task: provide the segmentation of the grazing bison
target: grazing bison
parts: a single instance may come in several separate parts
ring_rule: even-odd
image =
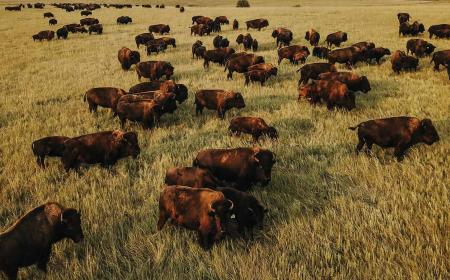
[[[259,141],[260,136],[266,136],[272,139],[277,139],[278,135],[277,131],[273,126],[269,126],[262,118],[252,117],[234,117],[230,122],[228,129],[230,134],[239,136],[242,133],[251,134],[254,141]]]
[[[370,83],[369,82],[366,76],[360,76],[354,73],[350,72],[328,72],[326,73],[322,73],[317,77],[321,80],[336,80],[341,82],[347,85],[348,89],[352,91],[360,91],[364,93],[368,93],[371,89]]]
[[[233,30],[238,30],[239,28],[239,23],[236,18],[235,20],[234,18],[233,25]]]
[[[210,25],[206,24],[196,24],[198,25],[193,25],[191,28],[191,34],[202,36],[206,34],[209,36],[212,31],[212,29]]]
[[[169,80],[170,78],[174,73],[174,68],[169,62],[163,61],[148,61],[144,62],[140,62],[136,64],[136,70],[138,77],[139,80],[141,80],[141,77],[148,78],[152,81],[161,79],[164,76],[166,76],[166,80]]]
[[[260,82],[262,87],[264,84],[270,77],[271,76],[277,76],[277,68],[275,67],[268,71],[264,70],[252,70],[244,73],[245,81],[245,85],[249,85],[250,81],[255,82]]]
[[[311,79],[317,79],[318,77],[321,73],[330,72],[336,72],[336,68],[333,64],[327,63],[313,63],[305,65],[296,72],[300,72],[301,76],[299,81],[298,84],[307,84],[310,78]]]
[[[232,76],[233,72],[242,73],[247,72],[249,67],[256,64],[263,63],[265,62],[263,57],[261,56],[257,56],[253,54],[244,54],[234,58],[230,58],[225,64],[225,71],[230,71],[227,75],[227,79],[232,79]]]
[[[94,25],[90,25],[88,29],[90,36],[93,33],[97,33],[95,34],[99,35],[103,33],[103,28],[102,24],[92,24]]]
[[[411,56],[408,56],[402,51],[397,50],[391,57],[392,70],[394,71],[394,72],[399,74],[401,70],[413,70],[411,69],[417,70],[418,65],[419,61],[418,59]]]
[[[45,12],[43,15],[44,18],[52,18],[55,16],[50,12]]]
[[[114,165],[119,159],[130,156],[136,158],[140,152],[137,135],[135,132],[125,132],[118,130],[113,131],[107,131],[84,135],[70,139],[65,142],[65,149],[63,153],[62,162],[66,171],[73,169],[79,169],[81,164],[95,164],[100,163],[102,166],[107,167]]]
[[[113,113],[115,113],[118,101],[122,96],[128,94],[123,89],[110,87],[100,87],[98,88],[94,88],[90,89],[85,93],[84,98],[84,102],[88,102],[90,112],[96,112],[98,106],[106,108],[110,108]]]
[[[67,28],[65,27],[61,27],[63,28],[59,28],[56,32],[57,38],[59,39],[61,38],[66,39],[68,38],[68,34],[69,32]]]
[[[44,30],[46,31],[41,31],[34,35],[33,36],[33,41],[38,40],[40,41],[45,40],[49,41],[53,39],[55,35],[55,32],[50,30]]]
[[[218,22],[222,25],[226,24],[227,26],[229,23],[229,21],[227,17],[225,16],[220,16],[216,17],[214,21],[217,22]]]
[[[171,92],[175,94],[175,98],[180,104],[184,102],[188,97],[188,89],[185,85],[180,83],[178,84],[171,80],[167,80],[165,81],[158,81],[144,82],[136,85],[130,88],[129,91],[130,94],[134,94],[144,92],[154,91]]]
[[[89,26],[95,24],[99,24],[99,20],[95,18],[84,18],[80,20],[80,25],[85,26],[83,25],[87,25]]]
[[[205,58],[204,57],[206,53],[206,47],[204,46],[200,46],[195,49],[194,53],[197,59],[201,58]]]
[[[316,104],[323,101],[327,104],[327,109],[331,110],[336,107],[337,108],[344,108],[350,111],[355,108],[355,97],[354,93],[349,91],[347,86],[339,81],[335,80],[319,80],[312,83],[299,88],[299,102],[302,97],[309,99],[311,104]]]
[[[163,52],[167,49],[167,45],[164,40],[159,39],[155,39],[146,43],[146,50],[147,56],[150,56],[152,52],[157,52],[155,53],[159,54],[159,52]]]
[[[364,61],[365,59],[365,52],[361,49],[360,48],[351,46],[352,47],[348,47],[339,49],[332,50],[328,55],[328,59],[329,63],[333,64],[337,63],[344,64],[349,68],[353,66],[358,62]]]
[[[267,19],[253,19],[255,20],[250,20],[246,22],[247,30],[251,29],[250,28],[254,29],[258,29],[259,32],[262,28],[269,26],[269,23]]]
[[[37,164],[41,167],[45,169],[45,156],[52,157],[62,157],[63,152],[65,147],[64,142],[70,138],[63,136],[51,136],[36,140],[32,144],[32,149],[33,153],[36,157]]]
[[[141,61],[140,60],[140,53],[137,51],[132,51],[126,47],[122,47],[118,52],[118,59],[121,65],[123,70],[129,70],[131,66],[131,65],[136,64]]]
[[[305,35],[305,39],[309,41],[311,45],[312,46],[317,47],[320,40],[320,35],[316,30],[312,29],[308,31],[307,31]]]
[[[196,53],[196,49],[202,46],[203,46],[203,42],[199,40],[197,40],[192,46],[192,58],[194,58],[194,56]],[[198,56],[197,57],[198,59]]]
[[[379,63],[380,65],[380,60],[383,56],[388,55],[392,54],[391,53],[389,49],[380,47],[375,47],[377,48],[370,49],[366,51],[365,55],[365,59],[369,64],[371,60],[375,59],[378,65]]]
[[[192,19],[194,25],[194,23],[199,24],[203,24],[208,25],[213,23],[213,20],[211,18],[203,16],[194,16]]]
[[[407,42],[406,46],[407,54],[410,52],[418,57],[423,57],[424,55],[428,56],[432,54],[434,51],[436,47],[432,44],[422,39],[409,39]]]
[[[276,28],[272,33],[272,37],[275,38],[276,38],[276,43],[277,47],[288,46],[289,46],[291,42],[293,39],[293,34],[291,30],[284,28]]]
[[[165,45],[168,46],[170,45],[171,46],[174,48],[176,48],[176,39],[172,37],[162,37],[155,39],[156,40],[164,42]]]
[[[423,33],[425,30],[425,29],[424,25],[416,21],[412,24],[410,24],[407,22],[400,24],[399,29],[399,36],[401,35],[405,36],[409,35],[413,36],[417,36],[419,33]]]
[[[117,24],[125,24],[132,23],[132,18],[127,16],[121,16],[119,17],[118,17],[116,21],[117,21]]]
[[[354,47],[358,48],[363,51],[366,52],[368,50],[375,48],[375,44],[373,42],[369,42],[363,41],[364,42],[360,42],[353,44],[352,43],[352,47]]]
[[[161,193],[159,201],[159,217],[157,227],[158,231],[162,230],[167,220],[171,219],[173,223],[198,232],[199,243],[202,248],[206,249],[210,249],[215,242],[220,240],[225,232],[225,227],[231,215],[230,212],[233,208],[233,204],[230,200],[226,199],[222,192],[215,191],[210,189],[200,188],[191,188],[183,186],[167,186]]]
[[[137,46],[138,49],[140,45],[146,45],[149,41],[154,40],[154,37],[152,33],[143,33],[141,34],[140,34],[135,37],[135,41]]]
[[[429,36],[431,40],[433,35],[439,38],[441,38],[441,36],[445,31],[447,31],[447,34],[450,30],[450,24],[440,24],[436,25],[433,25],[428,28]],[[443,37],[445,37],[446,36],[442,36]]]
[[[52,251],[52,245],[62,240],[68,238],[77,243],[83,240],[84,236],[81,226],[81,215],[76,209],[70,208],[66,208],[59,204],[54,202],[50,202],[39,206],[30,211],[23,216],[9,228],[0,235],[0,271],[3,271],[10,280],[17,280],[18,268],[27,267],[36,264],[38,269],[47,273],[47,264],[50,258]]]
[[[399,24],[405,23],[409,21],[410,17],[411,16],[407,13],[399,13],[398,12],[397,17],[399,21]]]
[[[83,10],[82,12],[81,10],[81,16],[87,16],[92,15],[92,12],[87,10]]]
[[[212,90],[202,90],[198,91],[195,95],[196,115],[203,113],[203,109],[206,108],[210,110],[216,110],[219,118],[224,119],[226,111],[235,108],[240,109],[245,108],[245,103],[242,94],[238,92],[224,90],[214,89]]]
[[[300,51],[296,53],[295,53],[293,57],[292,58],[292,62],[296,65],[298,65],[299,61],[302,65],[303,64],[305,63],[308,56],[309,56],[309,52],[304,51]]]
[[[264,186],[268,185],[271,179],[272,166],[276,163],[275,154],[268,150],[257,148],[234,148],[232,149],[208,149],[199,152],[193,162],[193,166],[208,169],[220,180],[231,183],[236,183],[238,189],[243,191],[247,190],[253,185],[260,183]]]
[[[414,145],[422,142],[431,145],[440,140],[437,132],[430,119],[425,119],[421,120],[417,118],[402,116],[400,117],[394,117],[383,119],[376,119],[363,122],[354,127],[350,127],[349,129],[354,130],[358,129],[358,136],[359,142],[356,148],[356,152],[359,153],[366,144],[367,152],[370,152],[374,143],[383,148],[395,148],[394,154],[397,158],[398,162],[402,160],[407,150]]]
[[[7,6],[6,8],[5,6],[5,11],[21,11],[21,6]]]
[[[251,34],[247,33],[246,35],[240,34],[238,36],[236,40],[236,42],[238,45],[243,44],[245,50],[248,50],[252,48],[253,43],[254,39],[252,38]]]
[[[224,65],[231,55],[235,53],[235,50],[232,48],[220,48],[212,50],[208,50],[203,54],[204,62],[204,68],[208,68],[209,66],[209,62],[211,61],[220,65]]]
[[[179,10],[182,14],[185,10],[184,6],[183,5],[182,7],[179,8]]]
[[[49,20],[49,25],[56,25],[57,24],[57,20],[53,18]]]
[[[200,168],[192,167],[186,167],[178,168],[174,167],[167,170],[165,180],[165,185],[177,185],[186,186],[194,188],[206,188],[215,189],[223,185],[209,170]]]
[[[168,34],[170,31],[170,26],[165,24],[158,24],[154,25],[150,25],[148,29],[150,33],[158,33],[162,35],[164,35],[166,33]]]
[[[439,70],[439,66],[442,65],[445,67],[448,64],[450,64],[450,50],[442,50],[444,51],[439,51],[434,53],[433,55],[430,63],[435,63],[434,70],[438,71]]]
[[[63,26],[66,27],[69,32],[74,33],[79,33],[77,32],[83,33],[87,33],[87,30],[79,24],[73,23],[75,24],[70,24]]]
[[[345,32],[340,31],[327,35],[326,39],[327,47],[331,48],[334,44],[336,47],[340,47],[341,43],[346,42],[348,39],[347,33]]]
[[[213,44],[215,48],[224,48],[228,47],[230,42],[229,41],[228,39],[223,37],[219,35],[217,35],[213,40]]]
[[[237,227],[238,232],[245,235],[246,230],[250,233],[250,236],[253,236],[253,228],[257,227],[262,230],[263,226],[264,215],[268,210],[260,204],[260,203],[253,195],[228,187],[221,187],[216,190],[223,193],[226,198],[233,202],[234,207],[231,212],[235,217],[237,223],[238,229]]]
[[[292,46],[285,47],[278,49],[278,64],[280,64],[283,59],[287,59],[292,63],[294,63],[294,55],[299,52],[303,51],[307,53],[308,55],[310,54],[309,49],[305,46],[296,45],[292,45]]]
[[[330,51],[332,51],[331,50],[325,47],[314,47],[313,50],[312,55],[319,58],[323,59],[327,59]]]

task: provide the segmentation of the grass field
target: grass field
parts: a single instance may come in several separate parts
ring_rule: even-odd
[[[241,21],[261,17],[269,18],[270,27],[260,32],[250,31],[260,43],[260,53],[269,62],[276,63],[277,56],[271,30],[279,26],[286,26],[294,32],[294,43],[305,44],[304,32],[313,26],[324,36],[339,29],[348,32],[349,40],[345,45],[364,40],[374,41],[377,46],[405,50],[407,38],[399,38],[396,14],[404,10],[427,26],[448,21],[449,4],[409,4],[394,2],[387,6],[360,6],[356,0],[355,5],[287,7],[257,7],[246,9],[227,7],[191,7],[182,15],[174,7],[163,10],[134,8],[121,10],[103,8],[92,13],[104,26],[104,35],[70,35],[68,40],[34,43],[30,37],[39,31],[80,21],[79,12],[69,13],[49,7],[43,10],[26,9],[20,13],[0,11],[0,136],[0,229],[5,229],[26,211],[47,201],[57,201],[67,206],[81,208],[85,240],[78,245],[67,240],[55,246],[46,279],[382,279],[450,279],[450,178],[450,84],[446,71],[434,72],[428,58],[421,59],[419,72],[394,75],[388,61],[379,66],[358,65],[355,71],[368,77],[373,91],[356,96],[357,109],[350,112],[338,111],[328,112],[324,106],[312,107],[306,102],[297,102],[298,67],[282,62],[278,75],[262,87],[256,84],[244,88],[244,77],[234,74],[234,81],[227,81],[223,68],[215,65],[204,71],[201,61],[190,59],[190,47],[197,37],[190,37],[188,28],[193,15],[226,16]],[[277,142],[263,141],[260,145],[275,152],[278,158],[270,185],[264,188],[256,187],[252,192],[270,210],[263,230],[250,241],[234,238],[227,239],[206,253],[197,245],[195,232],[169,226],[156,232],[157,203],[166,169],[173,166],[189,166],[199,149],[252,146],[250,137],[234,138],[227,135],[228,120],[237,115],[260,116],[278,129],[280,136]],[[141,47],[142,60],[169,60],[175,67],[175,80],[188,86],[190,97],[173,115],[165,115],[159,128],[145,132],[138,124],[128,124],[127,129],[137,131],[142,151],[137,160],[127,159],[121,161],[110,171],[95,166],[83,169],[82,174],[64,172],[60,160],[50,159],[47,170],[38,169],[31,151],[31,141],[49,135],[73,136],[119,128],[119,121],[102,109],[95,115],[90,114],[83,100],[84,92],[92,87],[111,86],[127,89],[138,82],[135,71],[123,72],[117,60],[117,52],[122,45],[135,49],[134,36],[147,30],[148,24],[169,23],[179,46],[160,55],[147,58]],[[403,162],[399,163],[393,158],[393,151],[376,148],[372,157],[353,153],[358,138],[348,127],[369,119],[401,115],[431,118],[442,140],[432,146],[418,145],[411,149]],[[208,111],[201,117],[195,117],[193,94],[203,88],[221,88],[241,91],[247,104],[246,109],[230,111],[224,121],[217,119],[214,112]],[[34,266],[20,271],[21,279],[44,279]],[[232,31],[230,26],[225,26],[222,35],[229,38],[234,48],[236,36],[246,30]],[[54,12],[59,24],[50,28],[42,15],[44,11]],[[132,16],[134,24],[119,27],[114,21],[121,15]],[[432,39],[438,50],[450,49],[450,41]],[[211,49],[213,36],[200,39]],[[316,58],[310,57],[307,62],[318,62]]]

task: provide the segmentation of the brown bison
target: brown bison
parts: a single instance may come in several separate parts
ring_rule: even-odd
[[[146,50],[147,56],[150,56],[152,52],[157,52],[155,53],[159,54],[159,52],[163,52],[167,49],[167,45],[165,41],[163,40],[158,39],[154,39],[146,43]]]
[[[43,41],[41,40],[45,40],[49,41],[53,39],[55,35],[55,32],[50,30],[44,30],[46,31],[41,31],[36,34],[32,37],[34,41],[36,40]]]
[[[441,36],[446,30],[448,34],[449,30],[450,32],[450,24],[439,24],[437,25],[433,25],[428,28],[428,30],[430,38],[431,39],[433,35],[439,38],[441,38]],[[442,37],[446,37],[444,36],[442,36]]]
[[[271,174],[273,165],[276,163],[275,154],[268,150],[257,148],[233,148],[231,149],[208,149],[199,152],[193,162],[193,166],[196,167],[205,168],[211,171],[218,179],[227,182],[236,183],[238,189],[244,191],[249,189],[253,185],[260,183],[264,186],[268,185],[271,180]]]
[[[364,93],[368,93],[371,89],[370,84],[366,76],[360,76],[354,73],[350,72],[329,72],[325,73],[322,73],[317,77],[321,80],[336,80],[341,82],[347,85],[348,89],[352,91],[360,91]]]
[[[216,89],[210,90],[202,90],[198,91],[195,95],[196,115],[203,113],[203,109],[206,108],[210,110],[216,110],[219,118],[224,119],[226,111],[235,108],[240,109],[245,108],[245,103],[242,94],[238,92]]]
[[[192,46],[192,58],[194,58],[194,56],[196,53],[196,49],[202,46],[203,46],[203,42],[199,40],[197,40]],[[198,59],[198,56],[197,57]]]
[[[247,30],[251,29],[250,28],[254,29],[258,29],[259,32],[262,28],[269,26],[269,23],[267,19],[256,19],[252,20],[246,21]]]
[[[90,11],[84,10],[82,11],[81,12],[81,16],[87,16],[92,15],[92,12]]]
[[[226,47],[228,48],[220,48],[212,50],[208,50],[203,54],[204,62],[204,68],[208,68],[209,66],[209,62],[211,61],[220,65],[225,65],[225,62],[229,59],[230,55],[234,54],[235,50],[232,48]]]
[[[21,6],[7,6],[6,8],[5,6],[5,11],[21,11]]]
[[[260,136],[266,136],[272,139],[277,139],[278,135],[277,131],[273,126],[269,126],[262,118],[252,117],[234,117],[230,122],[228,129],[230,134],[239,136],[242,133],[244,133],[252,135],[254,141],[259,141]]]
[[[249,85],[250,81],[255,82],[260,82],[262,87],[264,84],[270,77],[271,76],[277,76],[277,68],[275,67],[268,71],[264,70],[252,70],[244,73],[245,81],[245,85]]]
[[[409,39],[407,42],[406,46],[407,54],[410,52],[418,57],[423,57],[424,55],[428,56],[432,54],[434,51],[436,47],[432,44],[422,39]]]
[[[291,30],[284,28],[276,28],[272,33],[272,37],[275,38],[276,38],[276,46],[279,47],[285,46],[289,46],[291,42],[293,39],[293,34]]]
[[[245,235],[247,230],[252,237],[253,235],[253,228],[257,227],[262,230],[263,226],[264,215],[269,211],[264,207],[263,207],[257,199],[253,195],[228,187],[221,187],[216,190],[223,193],[226,198],[233,202],[234,207],[231,211],[232,214],[234,214],[237,224],[237,228],[238,232]]]
[[[309,41],[311,45],[317,47],[320,40],[320,35],[316,30],[312,29],[308,31],[307,31],[305,35],[305,39]]]
[[[309,56],[309,52],[304,51],[300,51],[296,53],[295,53],[292,59],[293,64],[298,65],[299,61],[302,65],[303,64],[305,63],[308,56]]]
[[[258,49],[259,44],[258,41],[255,39],[253,39],[252,45],[252,49],[255,53]]]
[[[170,26],[165,24],[158,24],[154,25],[150,25],[148,29],[150,33],[158,33],[162,35],[164,35],[166,33],[168,34],[170,31]]]
[[[326,59],[328,58],[328,55],[331,50],[325,47],[314,47],[312,53],[312,55],[319,58]]]
[[[196,230],[198,234],[200,246],[205,249],[210,249],[215,242],[220,240],[225,232],[225,227],[231,215],[230,212],[233,208],[233,204],[230,200],[226,199],[222,192],[215,191],[210,189],[200,188],[191,188],[183,186],[167,186],[161,193],[159,200],[159,217],[157,227],[158,231],[162,230],[167,220],[171,219],[172,223],[179,225],[191,230]]]
[[[207,188],[214,189],[223,185],[209,170],[200,168],[192,167],[184,167],[178,168],[174,167],[167,170],[165,180],[165,185],[177,185],[186,186],[194,188]]]
[[[193,23],[191,24],[203,24],[207,25],[212,24],[213,20],[211,18],[203,16],[194,16],[192,19]]]
[[[359,142],[356,148],[357,153],[361,151],[364,146],[368,147],[366,152],[370,152],[374,143],[383,148],[395,148],[394,154],[400,162],[403,158],[407,150],[414,145],[420,143],[424,143],[431,145],[440,140],[439,136],[431,120],[427,119],[420,120],[420,119],[412,117],[400,116],[402,117],[394,117],[383,119],[376,119],[363,122],[354,127],[350,127],[349,129],[354,130],[358,129],[358,136]]]
[[[411,16],[407,13],[399,13],[398,12],[397,17],[399,21],[399,24],[405,23],[409,21],[410,17]]]
[[[132,94],[144,92],[154,91],[171,92],[175,94],[177,100],[180,104],[184,102],[188,97],[188,88],[184,84],[178,83],[178,84],[171,80],[161,81],[156,80],[154,81],[141,83],[134,86],[129,89],[129,93]]]
[[[310,78],[311,79],[318,79],[318,77],[321,73],[330,72],[336,72],[336,68],[333,64],[327,63],[313,63],[305,65],[296,72],[300,72],[301,76],[299,81],[298,84],[307,84]]]
[[[66,27],[69,32],[73,33],[77,33],[77,28],[83,27],[79,24],[73,23],[75,24],[68,24],[63,27]]]
[[[283,59],[287,59],[292,63],[294,63],[294,55],[299,52],[303,51],[307,53],[308,55],[310,54],[309,49],[305,46],[296,45],[292,45],[292,46],[285,47],[278,49],[278,64],[280,64]]]
[[[238,30],[239,28],[239,23],[236,18],[235,20],[234,18],[233,25],[233,30]]]
[[[369,63],[371,62],[374,58],[378,65],[379,64],[382,57],[386,55],[390,55],[391,53],[389,49],[380,47],[375,47],[377,48],[370,49],[366,51],[365,56],[365,60]]]
[[[205,34],[209,36],[211,34],[212,30],[211,26],[207,24],[196,24],[198,25],[193,25],[191,28],[191,35],[193,34],[195,35],[204,36]]]
[[[89,26],[95,24],[99,24],[99,20],[95,18],[84,18],[80,20],[80,25],[85,26],[83,25],[87,25]]]
[[[118,52],[118,59],[121,65],[123,70],[129,70],[131,66],[131,65],[136,64],[141,61],[140,60],[140,53],[137,51],[132,51],[126,47],[122,47]]]
[[[61,157],[65,147],[64,142],[70,138],[63,136],[51,136],[43,138],[37,140],[32,143],[32,149],[33,153],[36,157],[37,163],[40,167],[45,168],[45,156],[52,157]]]
[[[360,42],[357,43],[351,45],[353,46],[351,47],[355,47],[360,49],[361,50],[365,52],[365,51],[375,48],[375,44],[373,42],[369,42],[364,41]]]
[[[230,42],[229,41],[228,39],[223,37],[219,35],[217,35],[213,40],[213,44],[215,48],[224,48],[228,47]]]
[[[435,63],[434,70],[438,71],[439,70],[439,66],[441,65],[445,66],[450,63],[450,50],[442,50],[444,51],[439,51],[434,53],[433,55],[430,63]]]
[[[62,240],[68,238],[72,240],[76,243],[82,241],[84,237],[81,225],[81,215],[76,209],[70,208],[66,208],[59,204],[54,202],[49,202],[35,208],[24,215],[8,229],[0,234],[0,271],[3,271],[10,280],[16,280],[19,268],[26,267],[36,264],[38,269],[47,273],[47,267],[52,251],[52,245]]]
[[[53,18],[49,20],[49,25],[55,25],[59,22],[55,19]]]
[[[417,36],[419,33],[423,33],[425,30],[425,29],[424,25],[416,21],[412,24],[407,23],[409,22],[405,22],[399,25],[399,36],[401,35],[405,36],[409,35],[413,36]]]
[[[128,16],[121,16],[119,17],[118,17],[116,21],[118,25],[119,24],[125,24],[132,23],[132,18]]]
[[[59,39],[61,38],[66,39],[68,38],[68,34],[69,32],[67,28],[65,27],[61,27],[63,28],[59,28],[56,32],[57,38]]]
[[[54,17],[53,13],[49,12],[45,12],[43,15],[44,18],[53,18]]]
[[[222,25],[226,24],[227,26],[229,23],[229,21],[227,17],[225,16],[220,16],[216,17],[214,21],[217,22],[218,22]]]
[[[137,157],[140,152],[137,135],[135,132],[125,132],[118,130],[114,131],[107,131],[84,135],[70,139],[65,142],[65,149],[62,158],[62,162],[66,171],[73,169],[79,169],[81,164],[93,164],[100,163],[102,166],[107,167],[114,165],[119,159],[130,156]]]
[[[123,89],[110,87],[102,87],[98,88],[93,88],[87,91],[84,96],[84,102],[88,102],[90,112],[96,112],[98,106],[106,108],[111,108],[111,112],[115,112],[118,101],[122,96],[128,94]]]
[[[336,47],[340,47],[341,43],[346,42],[348,39],[347,33],[345,32],[340,31],[327,35],[326,39],[327,47],[331,48],[334,44]]]
[[[391,57],[392,70],[396,73],[400,74],[400,71],[405,70],[417,70],[418,65],[419,61],[418,59],[407,55],[402,51],[397,50]]]
[[[137,46],[138,49],[140,45],[146,45],[149,41],[154,40],[154,37],[152,33],[143,33],[141,34],[140,34],[135,37],[135,41]]]
[[[201,58],[205,58],[204,57],[206,53],[206,47],[204,46],[200,46],[196,48],[194,52],[195,56],[196,56],[197,60]]]
[[[232,76],[233,72],[242,73],[247,72],[249,67],[256,64],[263,63],[265,62],[263,57],[261,56],[257,56],[253,54],[244,54],[234,58],[230,58],[225,64],[225,71],[229,71],[228,75],[227,76],[228,79],[232,79]]]
[[[365,59],[365,52],[361,49],[360,48],[351,46],[352,47],[348,47],[339,49],[332,50],[328,55],[328,59],[329,63],[333,64],[337,63],[344,64],[349,68],[353,66],[358,62],[364,61]]]
[[[350,111],[355,108],[355,97],[354,93],[349,91],[347,86],[343,83],[336,80],[319,80],[300,88],[299,89],[299,102],[302,97],[309,99],[311,104],[316,104],[323,101],[327,104],[327,109],[331,110],[336,107],[337,108],[344,108]]]
[[[247,33],[246,35],[240,34],[238,36],[236,40],[236,42],[238,45],[243,44],[245,50],[248,50],[252,48],[253,43],[254,39],[252,38],[251,34]]]
[[[92,24],[94,25],[90,25],[88,29],[89,33],[89,34],[96,33],[98,35],[102,34],[103,32],[103,28],[102,24]]]
[[[139,82],[141,79],[141,77],[148,78],[152,81],[161,79],[164,76],[166,76],[166,80],[169,80],[170,78],[174,73],[174,68],[169,62],[163,61],[148,61],[144,62],[140,62],[136,64],[136,71],[138,76]]]

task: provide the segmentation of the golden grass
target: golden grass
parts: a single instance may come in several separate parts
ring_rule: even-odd
[[[392,50],[405,49],[407,38],[398,38],[396,12],[406,11],[427,26],[448,21],[448,4],[412,4],[408,6],[337,6],[289,8],[260,7],[245,9],[219,7],[189,8],[183,15],[173,8],[163,10],[135,8],[120,10],[103,8],[93,13],[104,25],[104,35],[71,35],[67,41],[33,42],[30,36],[41,30],[52,29],[42,15],[44,11],[52,11],[61,25],[80,20],[79,12],[67,13],[57,9],[27,10],[19,13],[0,11],[0,76],[1,101],[0,106],[0,228],[4,229],[26,211],[47,201],[58,201],[65,205],[83,209],[82,220],[86,238],[80,246],[68,241],[55,245],[47,279],[309,279],[325,278],[342,279],[450,279],[449,165],[450,141],[450,84],[446,72],[433,72],[428,58],[420,60],[420,70],[416,73],[392,74],[389,62],[376,66],[358,65],[356,72],[367,75],[372,85],[371,93],[357,95],[357,109],[351,112],[328,112],[324,106],[312,107],[306,102],[296,103],[297,68],[284,61],[279,69],[279,75],[264,87],[255,84],[245,88],[242,75],[235,75],[234,81],[227,81],[223,68],[213,64],[208,71],[202,68],[202,62],[190,59],[190,46],[198,38],[188,35],[192,15],[225,15],[242,23],[250,18],[267,17],[271,27],[260,32],[250,31],[260,42],[261,52],[268,62],[276,63],[275,43],[270,34],[274,27],[285,26],[294,31],[295,43],[306,44],[303,33],[313,26],[322,34],[322,41],[327,34],[339,30],[349,32],[349,43],[368,40]],[[170,226],[156,233],[157,201],[166,169],[176,165],[190,165],[198,150],[213,147],[251,146],[250,138],[231,138],[227,133],[228,120],[235,115],[261,116],[278,129],[281,138],[276,142],[264,141],[260,144],[278,154],[271,184],[265,188],[256,187],[253,192],[270,210],[264,230],[257,233],[255,240],[227,239],[206,253],[197,245],[195,233]],[[175,67],[175,79],[189,87],[190,98],[172,115],[162,117],[162,127],[146,132],[138,125],[128,125],[128,129],[138,131],[142,152],[138,160],[127,159],[120,161],[111,172],[96,166],[84,169],[83,174],[65,173],[59,161],[52,158],[46,171],[39,169],[31,152],[31,141],[49,135],[75,136],[119,127],[119,121],[102,109],[95,115],[90,114],[82,98],[85,91],[91,87],[114,86],[126,89],[138,82],[134,71],[122,72],[117,59],[117,51],[122,45],[135,49],[134,36],[147,30],[147,25],[161,22],[170,24],[179,47],[148,59],[141,47],[143,59],[169,60]],[[418,145],[410,150],[404,162],[398,164],[390,151],[375,148],[373,157],[355,155],[356,134],[346,128],[368,119],[399,115],[432,118],[442,140],[432,146]],[[222,88],[242,91],[247,104],[245,110],[229,112],[225,121],[218,120],[213,112],[207,110],[202,117],[195,117],[192,94],[201,88]],[[23,279],[43,279],[43,275],[33,267],[20,271]],[[127,26],[116,26],[116,17],[130,15],[135,23]],[[226,25],[222,34],[234,42],[237,35],[247,31],[234,32]],[[439,50],[450,48],[449,40],[432,40]],[[211,48],[213,36],[200,38]],[[308,62],[320,61],[311,57]]]

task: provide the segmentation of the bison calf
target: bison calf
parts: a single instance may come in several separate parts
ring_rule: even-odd
[[[69,139],[69,137],[61,136],[50,136],[37,140],[32,143],[32,149],[33,153],[36,157],[37,163],[40,167],[45,168],[45,156],[52,157],[62,157],[65,146],[64,147],[64,142]]]
[[[261,136],[266,136],[272,139],[277,139],[278,135],[277,130],[273,127],[268,125],[262,118],[252,117],[234,117],[230,122],[228,129],[230,134],[239,136],[242,133],[244,133],[252,135],[254,141],[258,141]]]

